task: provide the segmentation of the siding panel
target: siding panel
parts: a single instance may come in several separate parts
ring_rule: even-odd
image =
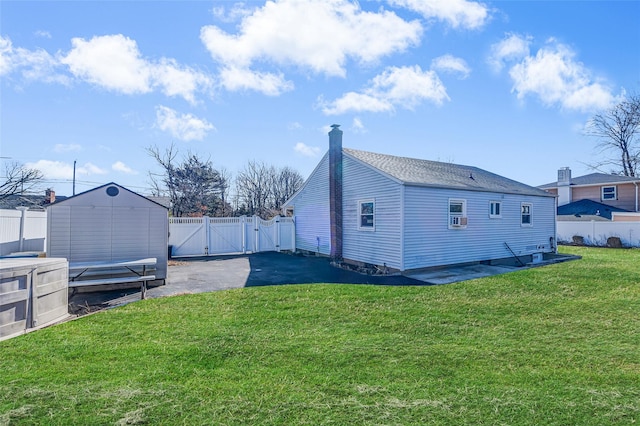
[[[548,197],[539,197],[467,191],[453,191],[444,189],[413,187],[407,187],[405,195],[405,269],[411,269],[512,257],[505,244],[506,241],[518,256],[540,251],[551,252],[550,238],[555,236],[555,199]],[[457,229],[448,229],[448,198],[466,199],[468,223],[467,228]],[[520,207],[522,202],[532,203],[533,227],[522,227],[520,223]],[[502,201],[502,218],[493,219],[489,218],[489,201]]]
[[[401,206],[401,185],[380,173],[344,154],[343,167],[344,178],[343,187],[343,257],[347,259],[379,265],[385,264],[391,268],[402,269],[401,224],[400,216]],[[375,203],[374,219],[375,223],[375,231],[358,230],[359,220],[358,201],[373,199]]]
[[[289,201],[286,206],[293,206],[296,223],[296,248],[326,255],[330,255],[330,227],[329,204],[329,170],[328,155],[325,155],[305,184],[302,190]]]

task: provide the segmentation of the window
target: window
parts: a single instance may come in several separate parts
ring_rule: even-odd
[[[601,188],[601,199],[604,200],[616,200],[617,198],[617,187],[615,186],[605,186]]]
[[[456,228],[466,228],[467,224],[466,209],[466,200],[454,199],[449,199],[449,219],[448,221],[449,229]]]
[[[489,218],[500,218],[502,217],[501,212],[501,202],[499,201],[491,201],[490,204]]]
[[[532,204],[530,203],[522,203],[521,206],[521,225],[524,226],[532,226]]]
[[[375,202],[372,200],[367,200],[365,201],[359,201],[358,205],[359,217],[359,224],[358,228],[361,230],[375,230]]]

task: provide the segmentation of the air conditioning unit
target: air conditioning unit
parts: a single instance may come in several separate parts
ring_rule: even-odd
[[[451,226],[454,227],[463,227],[467,225],[467,217],[458,216],[455,216],[451,217]]]

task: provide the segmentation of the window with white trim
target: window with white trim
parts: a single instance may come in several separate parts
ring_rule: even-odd
[[[490,201],[489,216],[491,218],[501,218],[502,216],[502,211],[501,202],[499,201]]]
[[[363,230],[375,230],[375,200],[363,200],[358,202],[359,222],[358,229]]]
[[[601,188],[601,200],[605,201],[606,200],[616,200],[617,198],[617,187],[615,186],[604,186],[602,187]]]
[[[521,206],[521,226],[532,226],[532,204],[530,203],[522,203]]]
[[[460,199],[449,199],[449,204],[448,225],[449,229],[465,228],[467,227],[466,204],[466,200]]]

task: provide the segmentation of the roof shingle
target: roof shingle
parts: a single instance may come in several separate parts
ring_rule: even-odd
[[[377,169],[382,172],[408,185],[427,186],[467,190],[552,197],[552,195],[544,191],[484,170],[477,167],[388,155],[344,148],[342,152]]]

